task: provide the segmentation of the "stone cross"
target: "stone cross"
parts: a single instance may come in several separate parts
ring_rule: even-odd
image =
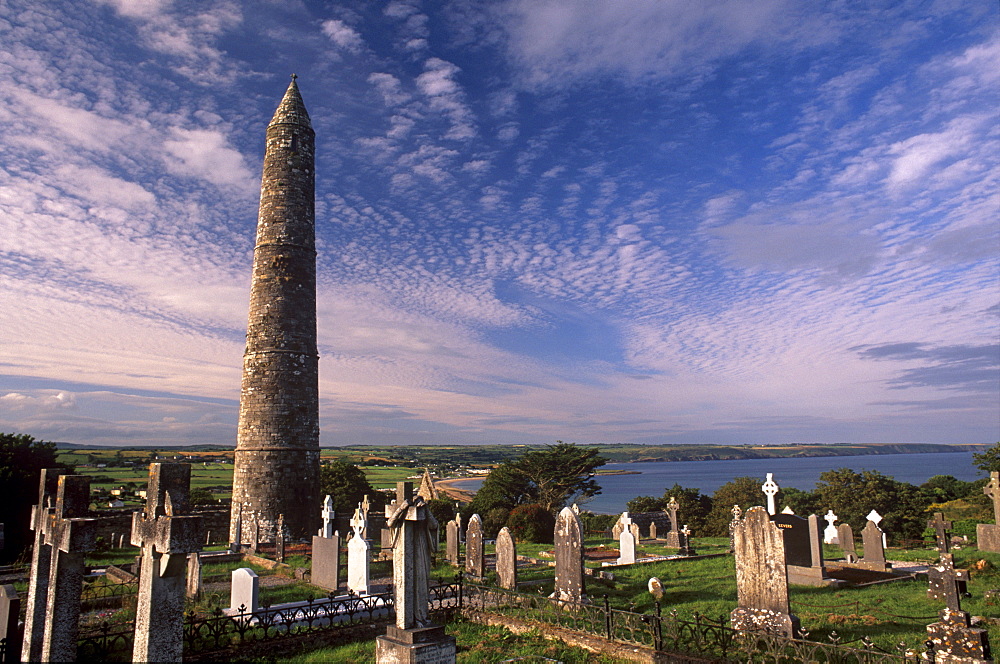
[[[55,508],[44,525],[46,543],[51,547],[51,561],[45,610],[45,624],[40,662],[76,661],[79,614],[86,553],[95,550],[96,519],[83,518],[89,512],[90,477],[62,475],[58,479]]]
[[[738,504],[734,504],[731,513],[733,518],[731,520],[728,527],[730,535],[730,551],[732,554],[735,550],[734,533],[736,526],[742,521],[742,510]]]
[[[695,551],[691,545],[690,535],[693,534],[686,523],[679,532],[679,538],[680,542],[679,553],[685,556],[691,556],[695,555]]]
[[[393,577],[396,617],[395,626],[401,630],[429,627],[431,623],[429,616],[429,590],[431,559],[436,546],[438,525],[422,497],[415,495],[411,482],[398,482],[396,499],[386,509],[387,519],[386,523],[393,536]]]
[[[867,516],[867,520],[874,522],[877,527],[884,518],[874,509],[872,509]]]
[[[733,528],[738,599],[738,607],[730,614],[733,628],[742,631],[766,631],[793,637],[799,632],[799,620],[790,612],[783,536],[764,508],[757,506],[748,510],[745,517]]]
[[[131,543],[142,549],[132,660],[139,662],[182,661],[183,639],[183,614],[186,588],[185,577],[188,554],[201,551],[202,517],[190,515],[190,463],[151,463],[150,467],[145,510],[133,513]]]
[[[628,531],[623,531],[619,537],[619,556],[616,563],[620,565],[627,564],[631,564],[635,563],[636,557],[636,541],[633,533]]]
[[[677,502],[675,496],[670,496],[666,509],[669,514],[670,518],[671,530],[679,530],[678,517],[679,504]]]
[[[503,527],[499,532],[496,539],[496,568],[498,580],[500,587],[510,590],[517,590],[517,562],[516,543],[508,527]]]
[[[989,482],[983,487],[983,493],[992,500],[994,513],[994,520],[996,525],[1000,526],[1000,471],[992,471]]]
[[[470,519],[466,534],[466,574],[472,579],[478,581],[482,580],[485,574],[484,553],[483,530],[481,517],[475,513]]]
[[[839,544],[838,532],[836,527],[834,524],[838,517],[833,511],[830,508],[824,518],[828,524],[824,530],[824,542],[828,544]]]
[[[42,469],[37,504],[32,507],[30,528],[34,531],[34,542],[25,615],[24,636],[21,657],[23,661],[40,661],[44,631],[52,548],[45,540],[45,530],[49,515],[53,513],[57,491],[58,477],[68,471],[62,469]]]
[[[949,520],[945,520],[941,512],[936,512],[933,519],[928,522],[928,527],[934,529],[937,548],[939,553],[943,555],[950,553],[950,547],[948,539],[948,532],[952,527],[952,522]]]
[[[773,473],[767,473],[765,482],[761,487],[763,492],[767,497],[767,512],[772,516],[776,514],[775,497],[780,488],[774,480],[773,477]]]
[[[623,530],[628,530],[632,524],[632,520],[628,512],[629,511],[623,511],[612,529],[612,535],[614,539],[617,539]]]
[[[583,555],[583,529],[579,518],[570,508],[563,508],[557,517],[554,531],[555,581],[554,591],[551,597],[560,602],[573,605],[588,602],[585,593],[585,585]]]
[[[284,514],[279,514],[276,528],[275,541],[275,558],[278,563],[284,562],[285,558],[285,537]]]
[[[324,538],[329,538],[333,536],[335,524],[334,525],[335,513],[332,498],[329,494],[325,498],[321,514],[323,522],[322,530],[320,532],[320,536]]]
[[[358,507],[355,511],[350,523],[355,537],[366,539],[367,533],[367,514],[363,509],[363,505],[359,503]]]

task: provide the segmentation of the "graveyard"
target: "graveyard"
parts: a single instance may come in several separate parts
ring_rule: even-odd
[[[407,630],[432,630],[436,646],[461,661],[498,661],[516,647],[554,652],[565,661],[636,661],[636,654],[673,650],[725,662],[749,634],[754,640],[748,651],[758,654],[777,648],[793,658],[805,648],[822,650],[824,657],[860,661],[874,653],[884,661],[918,661],[932,642],[939,649],[957,639],[980,654],[964,661],[989,661],[989,642],[1000,639],[1000,552],[983,551],[949,535],[951,524],[938,514],[928,522],[936,537],[915,548],[883,548],[879,514],[872,514],[858,545],[847,527],[834,528],[839,541],[822,541],[817,518],[771,513],[764,506],[734,513],[731,538],[696,538],[685,528],[673,506],[667,519],[623,513],[611,531],[584,533],[576,508],[560,511],[552,544],[518,543],[504,527],[494,541],[485,539],[478,514],[463,525],[458,517],[436,533],[415,530],[414,540],[397,533],[405,516],[426,519],[423,498],[402,484],[386,515],[381,541],[374,536],[375,516],[361,504],[348,519],[347,537],[341,538],[328,498],[322,511],[324,527],[310,542],[202,544],[199,520],[182,501],[191,473],[187,464],[153,464],[146,510],[135,514],[130,539],[109,550],[94,552],[93,537],[100,517],[86,516],[86,477],[43,474],[39,495],[56,495],[47,521],[36,521],[36,557],[28,576],[4,587],[5,597],[16,598],[24,612],[24,660],[61,661],[97,657],[105,661],[246,659],[266,661],[316,661],[372,657],[376,648],[412,648]],[[793,568],[812,568],[822,583],[788,583]],[[490,660],[479,646],[484,638],[507,643]],[[542,636],[565,642],[542,647]],[[766,503],[772,479],[762,486]],[[805,551],[795,548],[804,535]]]

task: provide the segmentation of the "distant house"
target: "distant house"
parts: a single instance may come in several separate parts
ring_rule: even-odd
[[[108,502],[108,507],[113,508],[119,508],[124,507],[124,502],[119,499],[113,499]]]

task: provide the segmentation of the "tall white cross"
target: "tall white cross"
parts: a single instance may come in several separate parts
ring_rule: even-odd
[[[354,531],[355,537],[364,538],[367,522],[360,502],[359,505],[354,514],[350,522],[350,524]]]
[[[334,525],[335,513],[332,498],[330,495],[326,495],[321,513],[323,521],[323,525],[321,535],[324,538],[331,538],[334,534]]]
[[[762,486],[762,490],[767,496],[767,510],[770,515],[775,515],[776,511],[775,502],[774,498],[780,487],[776,483],[773,479],[773,473],[767,473],[766,480]]]
[[[831,508],[823,518],[827,521],[828,525],[824,530],[824,542],[828,544],[839,544],[839,536],[838,531],[834,524],[838,517]]]
[[[870,521],[874,522],[878,526],[883,518],[877,511],[873,509],[869,513],[866,518]]]

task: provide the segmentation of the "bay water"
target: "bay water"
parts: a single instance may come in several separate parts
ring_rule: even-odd
[[[582,509],[601,514],[615,514],[625,510],[627,501],[642,495],[660,497],[666,489],[676,484],[699,489],[703,494],[710,495],[722,485],[740,476],[758,477],[763,484],[767,473],[772,473],[779,486],[813,491],[821,473],[832,469],[848,468],[856,472],[875,470],[903,482],[919,485],[935,475],[951,475],[961,480],[970,481],[984,477],[973,464],[971,452],[934,453],[726,460],[625,463],[608,463],[602,469],[636,472],[640,474],[600,475],[596,478],[602,489],[601,494],[580,505]],[[469,479],[458,483],[464,490],[478,490],[484,479]]]

